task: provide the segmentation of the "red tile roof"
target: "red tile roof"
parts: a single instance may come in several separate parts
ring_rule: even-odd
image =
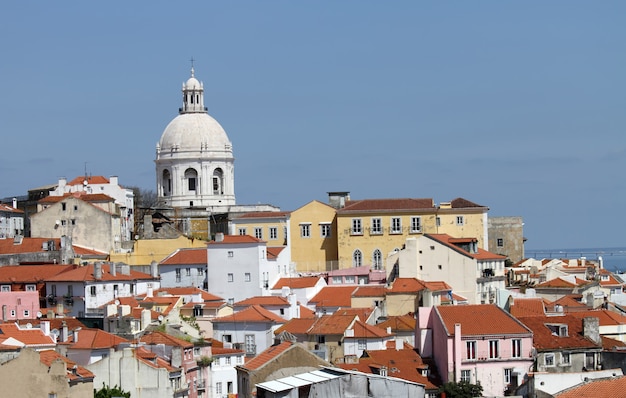
[[[545,304],[543,298],[515,298],[513,304],[510,308],[510,314],[516,317],[525,316],[545,316]]]
[[[351,307],[351,297],[352,293],[357,287],[353,285],[351,286],[324,286],[314,297],[309,300],[309,304],[315,304],[317,308],[330,307]]]
[[[416,293],[420,291],[425,289],[424,284],[419,280],[415,278],[397,278],[392,282],[391,287],[387,290],[387,294],[396,294]]]
[[[486,207],[481,205],[480,205],[463,198],[454,198],[450,203],[451,203],[451,207],[456,209],[461,208],[483,207]]]
[[[255,370],[260,368],[280,355],[295,345],[295,343],[289,341],[285,341],[277,345],[274,345],[268,348],[259,354],[255,357],[245,363],[242,367],[251,370]]]
[[[5,283],[37,283],[46,281],[53,277],[69,270],[73,269],[73,265],[8,265],[0,267],[0,282]]]
[[[558,277],[536,285],[537,288],[573,288],[577,286],[585,285],[590,282],[577,278],[575,278],[576,283],[573,283],[560,277]]]
[[[40,362],[49,367],[56,361],[59,360],[66,364],[67,376],[69,380],[92,379],[96,376],[92,372],[85,368],[76,364],[76,363],[65,357],[53,350],[44,350],[39,352],[40,356]]]
[[[264,241],[260,239],[253,237],[249,235],[225,235],[222,241],[210,241],[206,244],[211,245],[221,245],[234,244],[257,243],[264,243]]]
[[[443,322],[447,330],[448,336],[454,336],[454,324],[461,324],[461,334],[466,335],[518,334],[530,334],[529,330],[508,313],[495,305],[491,304],[476,304],[478,305],[442,306],[436,306],[435,311]]]
[[[595,317],[599,318],[599,326],[609,326],[626,325],[626,316],[609,310],[603,309],[592,310],[590,309],[585,311],[581,311],[569,312],[568,314],[580,319],[587,317]]]
[[[114,202],[115,199],[105,194],[97,193],[99,194],[91,194],[83,192],[75,192],[71,193],[67,193],[61,196],[49,196],[42,199],[37,202],[43,204],[49,203],[49,204],[61,202],[68,198],[75,198],[87,203],[104,202]]]
[[[389,334],[384,330],[378,327],[367,324],[359,320],[356,320],[350,329],[354,330],[354,338],[389,338],[394,334]]]
[[[71,343],[70,346],[73,349],[88,349],[92,350],[110,348],[116,347],[122,343],[128,342],[128,340],[111,333],[106,332],[100,329],[87,328],[79,330],[77,334],[78,336],[78,341],[74,342],[73,336],[70,336]]]
[[[72,186],[79,185],[83,185],[85,180],[86,180],[88,184],[108,184],[111,182],[106,177],[102,176],[79,176],[68,182],[67,181],[67,185]]]
[[[375,325],[376,327],[386,330],[389,326],[393,332],[404,332],[415,331],[416,323],[416,319],[411,315],[406,314],[401,316],[390,316],[384,321]]]
[[[265,211],[260,211],[258,212],[253,212],[247,213],[240,215],[237,219],[245,218],[250,219],[255,219],[276,218],[283,218],[289,215],[292,212],[284,211],[277,212]]]
[[[44,243],[46,244],[50,241],[54,241],[56,251],[60,249],[60,244],[61,240],[58,238],[35,238],[23,237],[20,244],[15,244],[13,239],[0,239],[0,253],[5,254],[32,253],[39,253],[48,251],[43,249]],[[76,254],[87,254],[106,255],[107,253],[91,250],[76,245],[72,245],[73,249]]]
[[[141,342],[149,345],[153,345],[162,344],[166,346],[170,347],[192,348],[194,346],[193,343],[180,339],[163,332],[156,331],[145,335],[140,338]]]
[[[209,292],[196,287],[165,287],[154,291],[154,295],[158,296],[162,294],[176,296],[188,296],[197,294],[201,295],[202,300],[207,301],[225,301],[224,299]]]
[[[557,398],[596,398],[600,397],[605,398],[620,398],[624,397],[626,389],[626,377],[624,376],[614,378],[597,380],[590,380],[581,384],[554,395]]]
[[[425,236],[441,243],[460,253],[477,260],[502,260],[506,259],[506,256],[501,255],[489,252],[481,248],[477,248],[477,253],[471,253],[454,244],[454,238],[449,235],[445,234],[425,234]]]
[[[284,331],[287,331],[295,335],[306,335],[309,330],[313,325],[316,321],[316,318],[292,318],[274,332],[275,335],[278,335]]]
[[[218,323],[222,322],[225,323],[229,322],[240,323],[246,322],[250,323],[254,322],[277,323],[281,324],[287,322],[286,320],[270,311],[269,311],[258,305],[252,305],[245,309],[227,316],[216,318],[211,321],[214,323]]]
[[[184,248],[177,250],[173,253],[160,262],[160,264],[167,265],[207,265],[207,248]]]
[[[348,329],[357,318],[355,315],[333,315],[320,316],[308,331],[307,334],[312,335],[343,335],[346,329]]]
[[[315,311],[312,310],[307,307],[300,305],[300,318],[315,318]]]
[[[285,248],[283,247],[267,247],[266,252],[267,250],[267,256],[268,260],[276,260],[276,259],[279,255]]]
[[[10,206],[3,204],[0,203],[0,211],[14,213],[23,213],[25,212],[19,209],[15,208],[14,208]]]
[[[345,213],[367,211],[379,211],[383,210],[394,211],[421,210],[435,210],[434,202],[432,198],[423,198],[419,199],[405,198],[395,198],[391,199],[371,199],[346,201],[344,208],[338,210],[337,213]]]
[[[18,326],[17,323],[0,323],[0,342],[10,338],[17,340],[27,346],[31,347],[54,346],[55,342],[51,336],[46,336],[41,329],[35,328],[23,328]]]
[[[374,311],[374,307],[369,307],[367,308],[340,308],[336,311],[335,311],[333,315],[343,315],[358,316],[360,320],[366,322]]]
[[[384,297],[386,289],[384,285],[366,285],[364,286],[359,286],[352,292],[352,297]]]
[[[276,284],[271,288],[274,290],[282,289],[282,287],[289,287],[292,289],[308,288],[313,287],[318,283],[321,277],[317,276],[309,277],[285,278],[280,278]]]
[[[595,348],[600,346],[583,336],[583,320],[574,317],[570,315],[563,315],[561,316],[542,316],[520,317],[517,319],[533,331],[533,346],[539,350],[569,349],[582,348]],[[567,336],[558,336],[546,325],[567,325]]]
[[[226,356],[243,354],[245,353],[243,350],[230,348],[216,347],[212,347],[211,352],[213,356]]]
[[[96,281],[94,274],[94,264],[90,264],[83,266],[75,266],[74,268],[50,278],[46,281],[69,282],[91,282]],[[97,281],[122,281],[145,280],[159,279],[160,277],[154,278],[149,274],[136,271],[131,269],[128,275],[121,273],[120,270],[116,270],[116,275],[112,275],[110,272],[110,264],[102,264],[102,277]]]
[[[254,296],[235,303],[232,305],[235,307],[240,307],[244,306],[247,307],[252,305],[267,306],[281,306],[285,307],[290,305],[289,301],[285,297],[279,296]]]

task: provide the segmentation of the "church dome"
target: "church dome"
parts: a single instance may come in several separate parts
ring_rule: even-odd
[[[199,88],[201,87],[201,83],[194,77],[190,77],[185,84],[185,88],[190,89]]]
[[[199,151],[205,148],[213,148],[223,150],[231,144],[225,131],[222,127],[216,120],[206,113],[185,113],[179,115],[172,120],[165,129],[159,142],[160,151],[169,151],[172,149],[179,151]]]

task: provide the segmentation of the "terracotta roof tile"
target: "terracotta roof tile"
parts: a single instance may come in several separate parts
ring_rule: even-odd
[[[222,241],[210,241],[207,243],[209,246],[216,245],[239,244],[250,243],[263,243],[264,241],[260,239],[253,237],[249,235],[225,235]]]
[[[569,315],[562,315],[560,316],[542,316],[520,317],[517,319],[533,331],[533,346],[539,350],[569,349],[578,348],[590,348],[599,347],[593,342],[582,335],[583,325],[583,320]],[[553,330],[547,325],[567,325],[567,336],[562,336],[555,335]]]
[[[191,348],[194,346],[193,343],[183,340],[162,332],[156,331],[145,335],[140,338],[140,342],[151,345],[162,344],[166,346],[187,348]]]
[[[282,287],[289,287],[292,289],[308,288],[313,287],[318,283],[321,277],[317,276],[309,277],[285,278],[280,278],[276,284],[271,288],[274,290],[282,289]]]
[[[19,327],[17,323],[2,323],[0,326],[0,340],[4,341],[7,339],[12,338],[30,347],[50,346],[54,346],[55,342],[51,336],[46,336],[41,329],[35,328],[25,328]]]
[[[451,248],[460,253],[472,258],[479,260],[487,260],[491,259],[496,260],[501,260],[506,259],[506,256],[501,255],[489,252],[481,248],[477,248],[477,253],[471,253],[455,245],[454,242],[455,238],[451,237],[450,235],[444,234],[425,234],[423,235],[434,240]]]
[[[288,300],[284,297],[280,296],[254,296],[235,303],[234,302],[233,307],[247,307],[252,305],[267,306],[289,306],[290,304]]]
[[[225,301],[224,299],[209,292],[199,288],[195,287],[165,287],[154,291],[154,295],[158,296],[161,294],[168,294],[174,296],[187,296],[191,295],[200,294],[203,301]]]
[[[98,349],[113,348],[122,343],[128,342],[128,340],[108,332],[98,329],[86,328],[88,329],[82,329],[78,331],[78,341],[74,342],[73,340],[73,336],[70,336],[70,345],[72,349],[89,349],[93,350]]]
[[[94,274],[94,264],[89,264],[84,266],[77,266],[62,273],[48,279],[49,282],[55,281],[60,282],[91,282],[96,281]],[[154,278],[149,274],[136,271],[131,269],[128,275],[124,274],[117,270],[116,275],[112,275],[110,272],[110,264],[102,264],[102,277],[98,281],[121,281],[144,280],[160,279],[158,277]]]
[[[384,321],[375,325],[376,327],[386,330],[389,326],[393,332],[402,332],[415,331],[416,323],[416,319],[411,315],[406,314],[401,316],[390,316]]]
[[[449,336],[454,336],[454,324],[461,324],[461,331],[463,335],[511,334],[530,334],[529,330],[508,313],[495,305],[491,304],[476,304],[478,305],[442,306],[436,306],[435,310],[445,325]]]
[[[513,304],[510,308],[510,314],[516,317],[525,316],[545,316],[545,304],[543,298],[515,298]]]
[[[588,282],[578,278],[575,278],[576,282],[577,283],[573,283],[568,280],[559,277],[546,281],[535,286],[538,288],[572,288],[583,285],[588,283]]]
[[[259,354],[255,357],[245,363],[242,367],[251,370],[255,370],[260,368],[280,355],[295,345],[289,341],[285,341],[277,345],[274,345],[268,348]]]
[[[78,185],[82,186],[83,185],[85,180],[86,180],[88,184],[108,184],[111,182],[106,177],[102,176],[79,176],[68,182],[67,181],[67,185],[72,186]]]
[[[312,310],[307,307],[300,305],[300,318],[315,318],[315,311]]]
[[[587,317],[597,317],[599,320],[599,326],[609,326],[626,325],[626,316],[609,310],[603,309],[597,309],[595,310],[589,309],[585,311],[568,312],[568,314],[580,319]]]
[[[43,249],[44,244],[53,240],[56,250],[60,249],[60,238],[35,238],[23,237],[20,244],[15,244],[13,239],[0,239],[0,253],[5,254],[30,253],[38,253],[48,251]],[[76,245],[73,245],[73,250],[77,253],[82,250],[87,250]],[[94,252],[98,254],[104,254],[101,252]]]
[[[46,281],[53,277],[69,270],[73,269],[73,265],[8,265],[0,267],[0,282],[7,283],[36,283]]]
[[[160,264],[167,265],[207,265],[207,248],[185,248],[177,250],[173,253],[160,262]]]
[[[25,212],[21,210],[4,204],[2,204],[0,202],[0,212],[6,212],[13,213],[22,214]]]
[[[486,206],[479,205],[466,199],[462,198],[458,197],[460,198],[453,199],[450,203],[451,203],[451,207],[456,209],[461,208],[471,208],[480,207],[484,207]]]
[[[390,293],[394,294],[395,293],[403,294],[410,293],[416,293],[425,289],[425,285],[419,280],[415,278],[397,278],[392,282],[390,287],[387,291],[388,295]]]
[[[284,211],[277,212],[265,211],[261,211],[257,212],[253,212],[247,213],[241,215],[236,219],[242,219],[240,218],[249,219],[282,218],[288,216],[292,212]]]
[[[355,315],[334,315],[328,315],[317,318],[316,322],[312,325],[308,332],[309,335],[343,335],[346,329],[348,329],[357,318]]]
[[[315,304],[318,308],[329,307],[351,307],[351,294],[356,288],[356,286],[324,286],[314,297],[309,300],[309,304]]]
[[[358,316],[360,320],[366,322],[374,311],[374,307],[368,307],[366,308],[340,308],[336,311],[335,311],[333,315],[343,315]]]
[[[395,211],[420,210],[435,210],[434,202],[432,198],[423,198],[419,199],[407,198],[394,198],[390,199],[371,199],[347,201],[344,208],[338,210],[337,214],[364,211],[378,211],[382,210]]]
[[[267,247],[266,252],[267,250],[267,256],[268,260],[276,260],[276,259],[279,255],[285,248],[283,247]]]
[[[351,297],[384,297],[386,289],[384,285],[365,285],[363,286],[358,286],[353,292]]]
[[[92,379],[96,376],[92,372],[85,368],[76,364],[68,358],[61,355],[53,350],[44,350],[39,352],[40,356],[40,361],[47,366],[51,366],[54,361],[60,360],[66,364],[67,375],[68,379],[73,380],[78,380],[82,378]]]
[[[213,356],[226,356],[233,355],[242,354],[246,353],[243,350],[230,348],[216,347],[212,347],[211,352]]]
[[[239,311],[227,316],[213,319],[212,322],[217,323],[224,322],[222,323],[232,322],[236,323],[251,322],[256,322],[277,323],[281,324],[288,321],[258,305],[252,305],[243,310]]]
[[[616,378],[597,380],[591,380],[554,395],[557,398],[595,398],[599,397],[606,398],[620,398],[624,397],[624,391],[626,391],[626,377],[621,376]]]
[[[388,334],[385,330],[381,329],[378,327],[367,324],[364,321],[356,320],[353,324],[351,328],[354,332],[354,338],[388,338],[392,336],[392,334]]]
[[[69,198],[75,198],[87,203],[110,202],[114,202],[115,199],[107,195],[98,193],[99,194],[91,194],[83,192],[75,192],[71,193],[67,193],[61,196],[49,196],[42,199],[37,202],[43,204],[49,203],[49,204],[61,202]]]
[[[313,325],[316,321],[316,318],[292,318],[274,332],[275,335],[278,335],[284,331],[287,331],[295,335],[305,335]]]

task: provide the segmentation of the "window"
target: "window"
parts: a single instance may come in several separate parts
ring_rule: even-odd
[[[341,276],[333,276],[332,279],[332,283],[335,284],[341,284],[343,281]]]
[[[204,268],[198,268],[197,271],[197,275],[199,276],[203,276],[204,274]]]
[[[190,168],[185,171],[184,176],[188,183],[188,190],[191,191],[196,191],[196,188],[197,174],[196,170]]]
[[[229,334],[224,334],[222,337],[222,342],[227,343],[231,343],[232,341],[232,336]]]
[[[492,359],[499,358],[499,341],[497,340],[490,340],[489,343],[489,358]]]
[[[228,356],[224,358],[225,360],[225,365],[230,366],[231,364],[231,358],[232,357]]]
[[[227,281],[230,282],[234,282],[234,277],[233,273],[228,273],[227,276]]]
[[[513,339],[511,340],[512,344],[512,352],[511,356],[514,358],[520,358],[521,356],[521,339]]]
[[[13,318],[17,317],[16,316],[16,311],[17,310],[14,309],[10,310],[10,316]]]
[[[191,276],[191,268],[186,268],[186,276]]]
[[[90,286],[90,295],[94,297],[96,296],[96,286]]]
[[[466,341],[466,359],[471,360],[475,360],[476,358],[476,341]]]
[[[555,365],[555,357],[553,353],[546,353],[544,356],[544,362],[545,366],[550,367]]]
[[[441,226],[441,219],[438,215],[435,220],[436,224],[437,227]]]
[[[566,365],[567,365],[571,364],[570,353],[568,352],[562,352],[561,355],[561,364]]]
[[[380,250],[379,249],[375,249],[373,253],[372,260],[373,269],[376,270],[381,270],[382,268],[382,254]]]
[[[317,335],[317,343],[320,344],[325,344],[325,335]]]
[[[391,233],[401,233],[402,231],[401,218],[397,217],[393,217],[391,220]]]
[[[356,219],[352,219],[352,225],[351,234],[354,235],[361,235],[362,233],[362,222],[360,218],[354,218]]]
[[[505,368],[504,371],[504,381],[506,385],[511,384],[511,378],[513,369],[509,368]]]
[[[464,217],[462,216],[457,216],[456,219],[456,225],[459,226],[463,226],[464,224]]]
[[[66,211],[67,204],[65,203],[61,203],[62,211]]]
[[[322,238],[326,238],[331,237],[331,224],[327,223],[322,223],[321,225],[320,223],[320,228],[321,236]]]
[[[277,227],[270,227],[269,230],[270,239],[274,240],[278,239],[277,234]]]
[[[355,276],[351,275],[349,276],[345,276],[345,283],[348,284],[354,284],[355,282]]]
[[[238,234],[241,235],[246,235],[247,233],[246,228],[239,228],[238,230]]]
[[[250,282],[251,280],[251,274],[249,273],[245,273],[245,279],[244,277],[245,282]]]
[[[358,348],[359,350],[363,350],[367,349],[366,339],[358,339]]]
[[[30,316],[30,311],[28,310],[23,310],[23,315],[26,319],[27,318]]]
[[[222,169],[218,168],[214,171],[212,180],[213,190],[213,194],[216,195],[220,195],[224,193],[223,188],[223,173]]]
[[[465,382],[470,383],[471,381],[471,370],[461,370],[461,382]]]
[[[254,230],[254,234],[255,238],[259,239],[263,239],[262,227],[255,227]]]
[[[228,251],[227,255],[231,258],[234,257],[234,252],[232,251]]]
[[[222,393],[222,382],[216,382],[216,394],[221,395]]]
[[[36,291],[36,285],[28,284],[30,285],[26,285],[26,291]]]
[[[371,223],[370,234],[382,234],[382,220],[379,218],[372,218]]]
[[[229,297],[227,301],[229,305],[233,305],[234,303],[234,298],[231,297],[230,299]]]
[[[0,291],[5,292],[10,292],[11,290],[11,286],[9,285],[2,285],[0,289]]]
[[[62,226],[66,226],[67,224],[67,220],[63,219],[65,220],[61,220],[61,224]]]
[[[305,224],[300,224],[300,236],[303,238],[310,238],[310,224],[308,223],[303,223]]]
[[[362,266],[362,255],[361,251],[357,249],[357,250],[354,251],[353,256],[353,266],[356,267]]]
[[[247,355],[256,355],[255,335],[251,334],[246,334],[244,339],[245,341],[245,351]]]
[[[497,241],[497,246],[499,247],[503,247],[504,245],[503,240],[502,238],[498,238]]]
[[[419,217],[411,217],[411,231],[412,233],[416,233],[421,232],[421,218]]]
[[[181,270],[180,268],[176,268],[175,271],[176,282],[181,282]]]

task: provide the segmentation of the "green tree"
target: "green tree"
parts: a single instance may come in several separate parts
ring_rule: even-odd
[[[439,393],[445,393],[446,398],[470,398],[481,397],[483,389],[479,382],[476,384],[472,384],[468,382],[464,381],[457,382],[448,382],[442,385],[439,389]]]
[[[94,389],[94,398],[110,398],[117,397],[130,398],[131,396],[130,392],[125,392],[120,388],[117,385],[112,388],[104,385],[103,382],[103,387],[99,390]]]

